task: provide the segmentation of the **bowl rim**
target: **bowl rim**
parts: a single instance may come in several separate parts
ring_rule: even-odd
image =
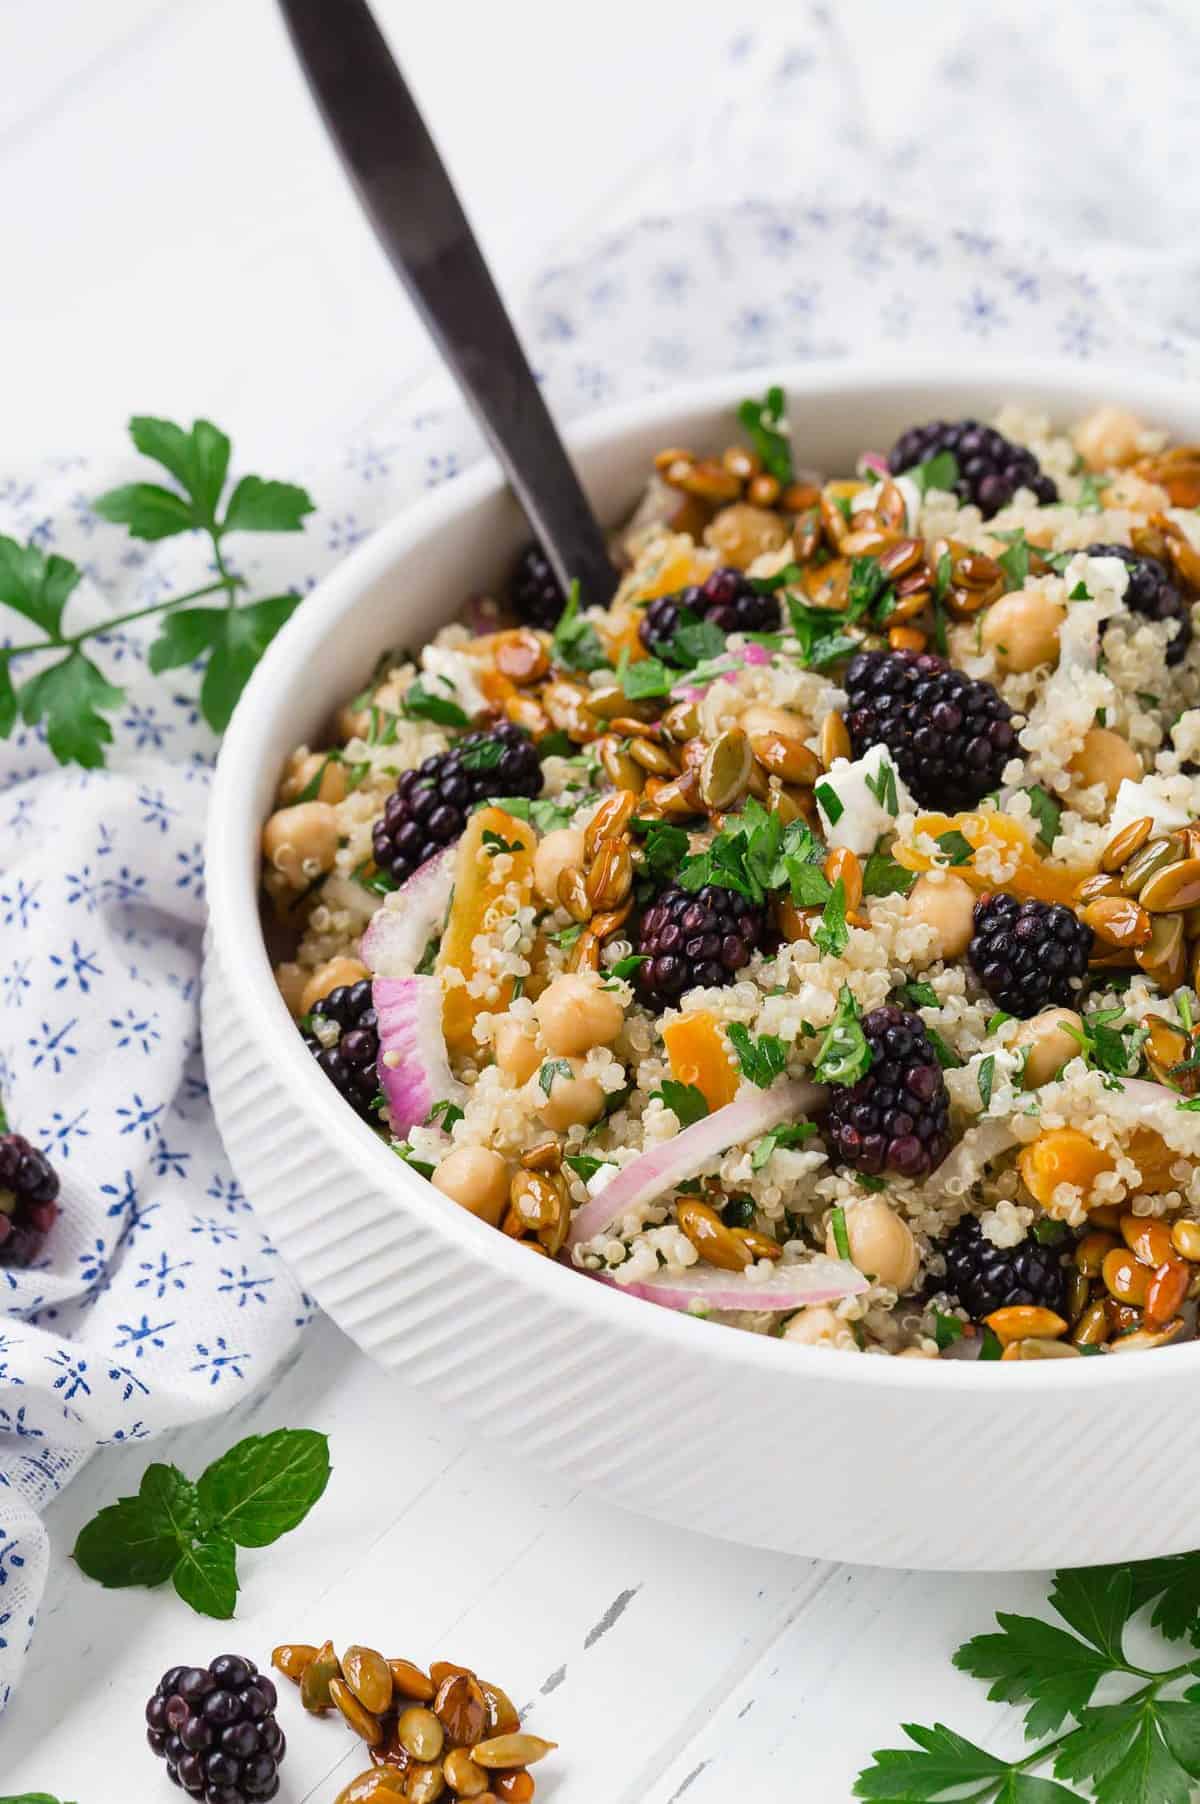
[[[1021,1367],[993,1381],[984,1361],[846,1357],[832,1349],[806,1348],[802,1363],[773,1336],[738,1331],[713,1337],[705,1320],[649,1304],[550,1260],[533,1259],[516,1243],[452,1204],[402,1162],[343,1103],[307,1055],[273,978],[264,937],[244,932],[247,919],[258,921],[256,884],[247,885],[242,861],[247,832],[259,833],[240,772],[254,768],[274,707],[361,595],[433,532],[506,491],[506,478],[487,455],[377,529],[315,586],[268,648],[248,683],[222,742],[212,785],[206,840],[206,873],[210,937],[232,992],[244,998],[261,1056],[276,1063],[298,1106],[334,1140],[375,1191],[397,1187],[407,1207],[473,1259],[480,1258],[504,1278],[541,1292],[550,1305],[580,1310],[618,1334],[631,1332],[754,1372],[766,1369],[776,1378],[790,1363],[808,1377],[822,1377],[830,1384],[907,1389],[918,1384],[974,1393],[1001,1381],[1008,1396],[1034,1386],[1041,1395],[1146,1382],[1140,1360],[1008,1362]],[[743,395],[774,384],[785,388],[792,410],[806,398],[826,400],[919,387],[940,390],[1003,386],[1017,399],[1030,390],[1034,407],[1046,405],[1046,390],[1068,397],[1123,401],[1168,416],[1179,408],[1178,382],[1129,367],[1099,369],[1063,360],[1021,361],[974,357],[887,363],[825,359],[724,373],[697,383],[665,388],[599,412],[563,432],[573,454],[585,453],[679,413],[734,407]],[[1200,1354],[1200,1341],[1156,1349],[1152,1367],[1161,1382],[1183,1378]]]

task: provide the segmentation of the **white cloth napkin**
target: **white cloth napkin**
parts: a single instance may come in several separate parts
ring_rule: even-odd
[[[1188,371],[1191,321],[1177,315],[1179,259],[1171,246],[1183,189],[1144,194],[1150,153],[1190,168],[1198,40],[1160,7],[1071,6],[1075,34],[1060,35],[1057,10],[1015,8],[999,56],[977,9],[960,9],[932,48],[896,13],[807,8],[804,35],[738,39],[713,84],[729,101],[699,112],[688,155],[672,161],[670,201],[720,193],[739,204],[631,227],[539,283],[526,316],[527,338],[559,419],[666,384],[734,367],[771,369],[790,359],[965,345],[1014,357],[1059,354],[1097,367],[1114,358]],[[0,1085],[12,1127],[45,1149],[62,1174],[63,1215],[40,1262],[29,1272],[0,1269],[0,1707],[7,1700],[34,1626],[48,1555],[39,1513],[98,1445],[138,1441],[229,1407],[288,1356],[313,1307],[260,1233],[221,1149],[207,1104],[197,1022],[203,840],[213,739],[197,715],[195,670],[152,676],[144,661],[154,622],[123,625],[93,645],[98,663],[126,689],[106,772],[57,769],[38,732],[21,729],[0,746]],[[306,589],[379,523],[480,455],[477,432],[457,411],[397,421],[347,443],[339,465],[264,472],[307,481],[320,506],[301,539],[243,540],[255,595]],[[95,518],[89,498],[147,470],[119,454],[105,461],[70,455],[36,471],[0,465],[0,531],[76,560],[86,572],[69,621],[112,618],[207,580],[204,546],[179,538],[147,549]],[[1064,263],[996,235],[1042,195],[1044,238],[1069,251]],[[1151,83],[1136,80],[1113,20],[1136,13]],[[979,117],[1007,118],[1000,150],[977,151]],[[24,641],[28,624],[0,608],[0,643]],[[744,198],[793,188],[805,198],[783,206]],[[1142,252],[1114,251],[1114,234],[1137,230]]]

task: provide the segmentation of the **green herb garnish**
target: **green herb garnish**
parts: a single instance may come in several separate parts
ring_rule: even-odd
[[[411,718],[426,719],[436,724],[454,727],[466,727],[470,718],[458,703],[433,693],[426,687],[421,679],[415,679],[401,699],[401,707],[405,715]],[[466,763],[472,756],[493,751],[497,754],[493,762],[498,764],[504,748],[493,742],[485,741],[477,747],[468,747],[462,756],[468,768],[487,768],[485,764]],[[392,736],[394,740],[395,730],[393,725]]]
[[[866,1073],[872,1063],[872,1051],[861,1028],[859,1009],[852,992],[847,985],[842,985],[839,997],[838,1009],[822,1041],[813,1070],[817,1082],[851,1085]]]
[[[840,957],[848,946],[848,931],[846,917],[846,894],[843,880],[839,877],[835,883],[829,898],[825,905],[821,920],[812,933],[813,942],[825,957]]]
[[[1061,804],[1046,790],[1041,785],[1032,785],[1024,792],[1029,798],[1033,816],[1038,826],[1038,839],[1047,850],[1051,849],[1058,833],[1062,810]]]
[[[702,1093],[696,1085],[680,1083],[671,1079],[664,1079],[661,1088],[650,1093],[650,1100],[658,1099],[675,1114],[682,1127],[686,1128],[705,1118],[710,1112],[708,1103]]]
[[[922,497],[934,490],[952,493],[959,476],[959,468],[957,460],[951,451],[943,451],[933,457],[906,470],[902,473],[912,479]]]
[[[455,1123],[464,1118],[464,1112],[461,1107],[449,1100],[443,1100],[434,1104],[428,1114],[425,1125],[430,1126],[440,1123],[443,1132],[449,1134]]]
[[[814,793],[817,800],[830,825],[835,826],[844,813],[844,805],[834,789],[827,782],[816,786]]]
[[[877,850],[869,855],[863,873],[863,897],[881,897],[896,893],[907,895],[917,881],[918,873],[904,867],[888,854]]]
[[[601,1159],[590,1155],[565,1155],[564,1162],[586,1183],[604,1166],[611,1165],[614,1161]]]
[[[962,1061],[956,1053],[948,1045],[934,1027],[926,1026],[926,1033],[940,1065],[944,1069],[953,1069],[961,1066]]]
[[[572,581],[566,603],[552,637],[552,655],[557,663],[569,669],[586,672],[610,668],[609,662],[594,626],[581,615],[581,593],[578,581]]]
[[[838,1257],[846,1261],[850,1261],[851,1253],[844,1207],[838,1206],[832,1211],[831,1228]]]
[[[179,1596],[197,1612],[223,1620],[233,1616],[238,1592],[235,1548],[263,1548],[299,1525],[325,1490],[330,1472],[328,1438],[320,1432],[285,1428],[241,1440],[192,1482],[176,1466],[157,1462],[145,1469],[137,1497],[123,1497],[97,1514],[80,1532],[73,1555],[81,1571],[107,1588],[160,1585],[171,1579]]]
[[[959,829],[952,829],[936,837],[936,843],[951,867],[967,864],[974,857],[974,849]]]
[[[573,1075],[571,1064],[566,1059],[545,1060],[538,1071],[538,1083],[544,1095],[549,1098],[555,1079],[560,1076],[569,1081]]]
[[[894,819],[899,810],[895,769],[887,756],[883,755],[879,759],[875,776],[866,775],[864,780],[868,789],[883,810]]]
[[[760,1171],[777,1148],[789,1148],[799,1145],[816,1134],[817,1130],[814,1124],[806,1122],[784,1124],[772,1130],[756,1142],[751,1158],[752,1170]]]
[[[617,668],[617,680],[625,696],[633,701],[666,696],[677,679],[676,674],[657,658],[649,657],[630,663],[628,650],[622,650]]]
[[[995,1054],[988,1054],[980,1063],[977,1074],[978,1091],[982,1110],[986,1113],[989,1108],[994,1085],[995,1069]]]
[[[785,415],[786,400],[782,387],[776,385],[769,388],[762,400],[746,399],[738,407],[737,416],[763,466],[764,471],[773,476],[785,487],[793,481],[793,465]]]
[[[735,1052],[742,1074],[759,1088],[767,1089],[786,1068],[787,1050],[784,1040],[772,1035],[752,1036],[747,1027],[738,1022],[726,1025],[726,1035]]]
[[[963,1337],[965,1325],[958,1316],[934,1310],[934,1336],[939,1352],[944,1351]]]

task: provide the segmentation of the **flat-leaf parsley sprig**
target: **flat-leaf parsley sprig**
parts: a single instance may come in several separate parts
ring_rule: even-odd
[[[1200,1776],[1200,1657],[1151,1669],[1130,1658],[1123,1641],[1131,1620],[1149,1607],[1149,1624],[1163,1639],[1200,1645],[1200,1552],[1121,1566],[1057,1572],[1048,1601],[1066,1627],[1035,1617],[998,1613],[998,1632],[977,1636],[958,1649],[953,1664],[990,1684],[988,1698],[1005,1702],[1027,1701],[1025,1732],[1038,1745],[1011,1762],[991,1754],[943,1725],[903,1724],[910,1746],[878,1750],[855,1783],[854,1796],[894,1804],[1083,1804],[1189,1804]],[[1107,1703],[1092,1702],[1103,1683]]]
[[[199,703],[207,724],[222,733],[255,663],[301,599],[293,592],[243,604],[244,579],[229,568],[224,543],[233,532],[298,532],[315,506],[304,488],[247,474],[227,494],[231,440],[208,420],[197,420],[189,431],[168,420],[135,415],[129,427],[135,447],[172,477],[175,486],[141,481],[109,491],[93,504],[98,517],[126,527],[133,538],[152,541],[198,531],[210,540],[215,578],[203,586],[73,631],[64,629],[64,612],[84,573],[70,560],[0,535],[0,602],[29,621],[42,637],[0,648],[0,737],[8,737],[19,719],[32,726],[44,721],[48,746],[59,762],[99,766],[113,737],[108,715],[121,705],[125,695],[83,651],[85,642],[152,615],[164,615],[161,632],[150,648],[147,662],[155,673],[207,659]],[[18,686],[12,666],[22,658],[61,651]],[[222,595],[220,606],[186,608],[184,604]]]

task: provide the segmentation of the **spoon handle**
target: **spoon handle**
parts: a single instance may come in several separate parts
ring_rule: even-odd
[[[618,580],[598,525],[544,401],[440,155],[365,0],[279,0],[289,33],[327,128],[378,237],[484,431],[564,589],[577,577],[586,603],[608,603]]]

